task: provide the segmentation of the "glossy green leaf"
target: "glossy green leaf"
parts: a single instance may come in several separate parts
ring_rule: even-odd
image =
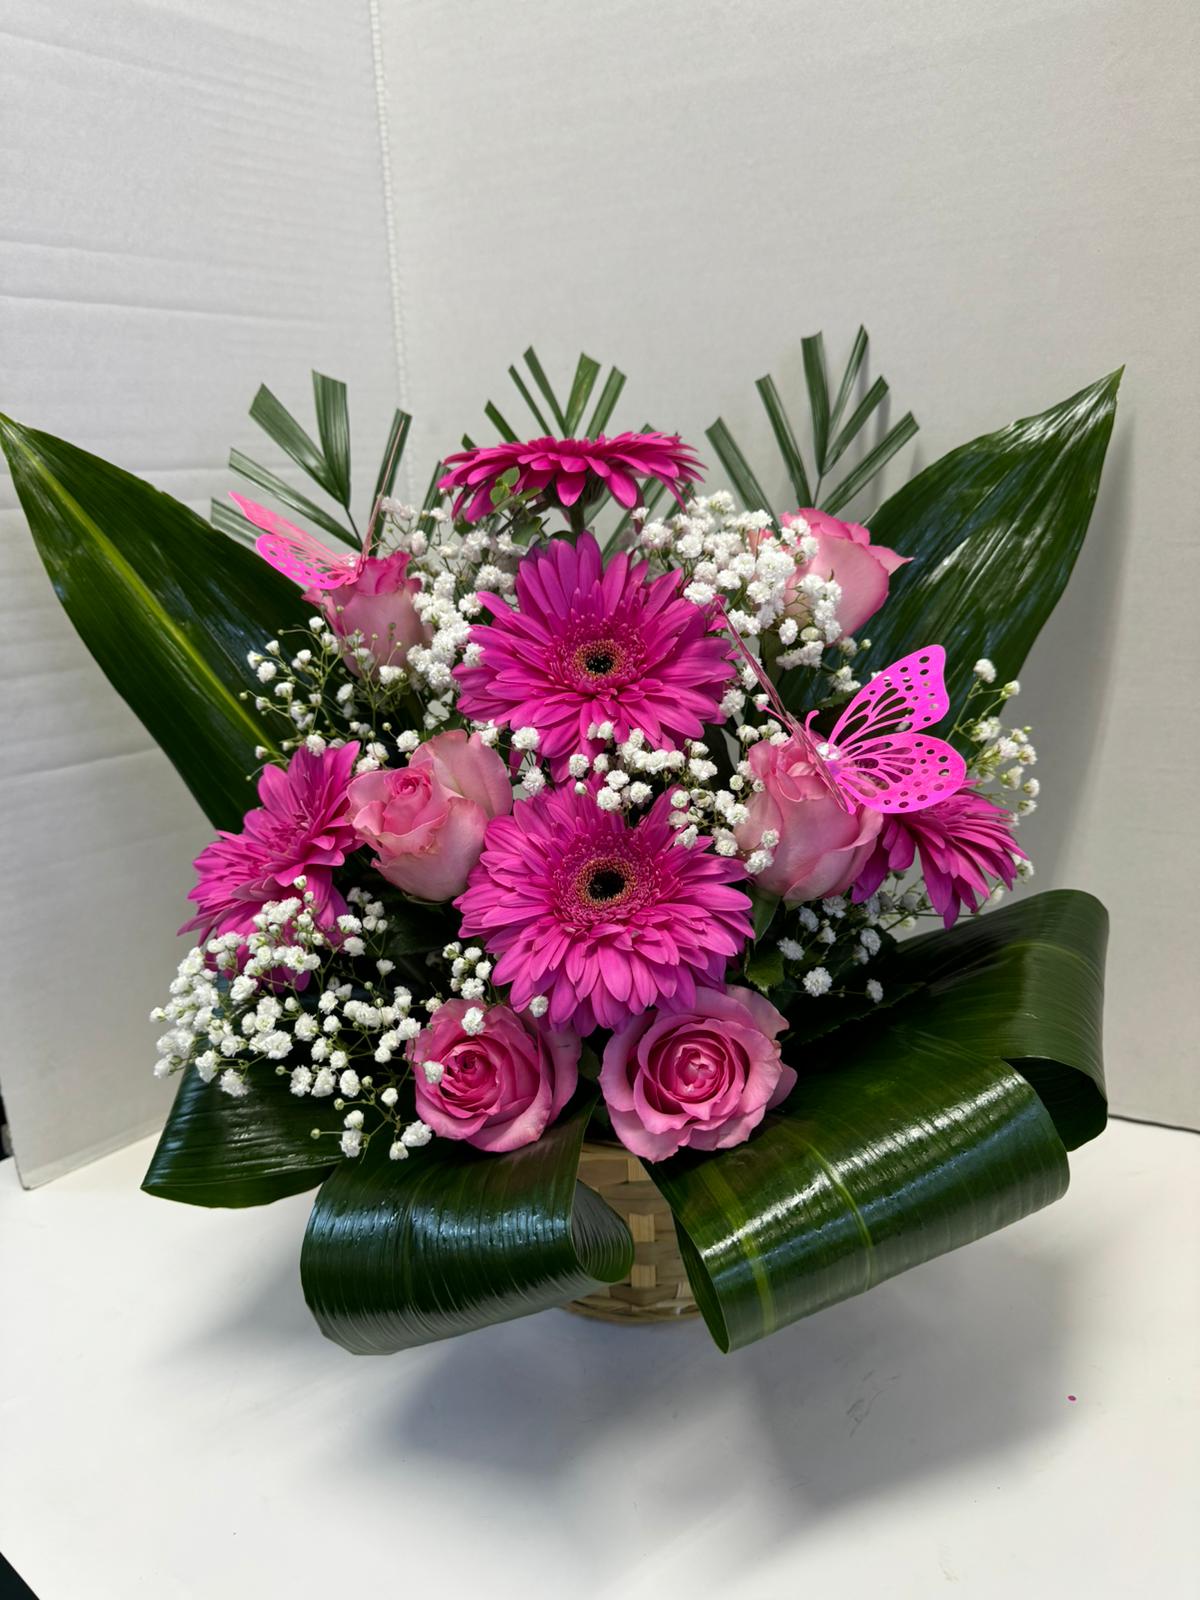
[[[693,1290],[718,1345],[734,1349],[914,1265],[1005,1225],[1059,1197],[1067,1183],[1066,1145],[1094,1135],[1103,1125],[1100,1031],[1105,914],[1092,897],[1063,891],[1030,899],[902,946],[887,970],[885,989],[899,985],[905,997],[886,1011],[792,1045],[800,1079],[790,1098],[746,1144],[710,1156],[683,1154],[649,1170],[673,1208]]]
[[[445,496],[445,492],[439,486],[439,480],[445,475],[446,469],[444,462],[438,461],[434,466],[422,504],[422,509],[427,512],[440,505]]]
[[[867,332],[860,325],[831,405],[823,338],[820,333],[802,339],[802,355],[816,469],[815,477],[808,473],[797,434],[773,379],[768,374],[755,382],[799,508],[815,507],[834,513],[847,506],[918,430],[913,414],[907,413],[831,488],[825,487],[825,480],[889,392],[885,380],[877,378],[843,424],[865,362],[869,344]],[[707,432],[735,492],[747,508],[772,511],[760,482],[724,422],[720,418]]]
[[[954,450],[921,472],[880,507],[870,520],[873,539],[915,559],[892,577],[888,603],[871,622],[872,661],[884,665],[932,641],[944,645],[947,655],[947,683],[956,704],[970,686],[973,662],[984,656],[994,661],[1001,682],[1016,677],[1030,647],[1065,587],[1088,526],[1113,425],[1120,370],[1037,416],[1023,419]]]
[[[260,764],[255,745],[273,748],[273,737],[242,693],[248,686],[247,652],[304,618],[298,590],[246,547],[215,531],[197,514],[141,480],[61,440],[0,417],[0,437],[39,552],[62,603],[82,639],[108,677],[171,760],[215,826],[235,829],[255,796],[250,780]]]
[[[903,942],[888,966],[887,993],[895,982],[922,984],[919,1001],[893,1012],[893,1026],[902,1034],[910,1025],[952,1040],[970,1052],[992,1052],[1013,1064],[1032,1083],[1047,1107],[1068,1150],[1101,1133],[1107,1118],[1102,1051],[1102,999],[1109,916],[1098,900],[1079,891],[1049,891],[964,920],[950,930],[941,930]]]
[[[210,503],[210,523],[213,528],[222,534],[236,541],[253,550],[259,531],[232,501],[213,499]]]
[[[601,369],[600,364],[581,352],[568,398],[564,416],[567,436],[574,437]]]
[[[296,488],[274,473],[252,460],[239,450],[232,448],[228,463],[234,471],[340,541],[357,549],[361,541],[335,518]]]
[[[381,498],[390,496],[393,492],[397,472],[402,459],[412,422],[411,415],[401,410],[395,410],[373,495],[373,508]]]
[[[587,1089],[582,1103],[535,1143],[502,1155],[489,1155],[462,1144],[437,1139],[401,1163],[389,1160],[385,1137],[375,1138],[361,1159],[341,1164],[317,1195],[303,1247],[301,1270],[306,1299],[324,1334],[354,1353],[373,1354],[403,1349],[556,1306],[626,1276],[632,1264],[632,1242],[625,1224],[594,1192],[577,1182],[577,1167],[594,1091]]]
[[[503,440],[507,442],[516,442],[519,436],[492,402],[488,402],[485,408],[485,414],[492,423]]]
[[[755,382],[790,478],[798,507],[807,507],[812,504],[813,496],[802,455],[793,427],[770,375],[766,375]]]
[[[821,496],[822,508],[834,515],[850,502],[883,468],[887,463],[918,431],[918,424],[910,411],[905,414],[838,484],[836,488]]]
[[[509,375],[533,416],[542,435],[549,435],[553,431],[550,424],[538,406],[518,368],[510,366],[508,370]]]
[[[748,510],[765,510],[775,519],[775,514],[762,487],[723,420],[719,418],[706,430],[706,434],[728,476],[735,491]]]
[[[926,1260],[1008,1224],[1061,1196],[1067,1185],[1066,1153],[1041,1102],[1025,1080],[1000,1060],[980,1059],[934,1038],[900,1048],[878,1033],[870,1043],[848,1048],[836,1071],[806,1073],[783,1114],[770,1114],[760,1131],[744,1144],[705,1158],[682,1155],[651,1170],[674,1212],[689,1280],[713,1338],[723,1350],[738,1348]]]
[[[268,387],[261,385],[250,407],[250,416],[267,434],[310,478],[335,499],[339,499],[337,479],[326,460],[322,449]]]
[[[843,427],[836,434],[829,448],[826,463],[826,471],[833,467],[856,437],[889,392],[889,384],[881,377],[874,381]]]
[[[323,457],[333,497],[348,510],[351,503],[351,452],[346,383],[313,371],[312,375],[315,408]]]
[[[534,349],[530,347],[524,354],[524,359],[536,385],[550,409],[561,437],[567,435],[566,417]]]
[[[802,356],[813,427],[814,454],[818,475],[825,471],[830,418],[829,400],[825,367],[823,336],[818,333],[802,339]]]
[[[869,348],[869,338],[866,328],[859,325],[848,361],[839,384],[839,389],[831,410],[829,421],[829,432],[831,439],[837,436],[842,417],[852,395]]]
[[[319,1186],[340,1159],[335,1141],[342,1122],[329,1101],[291,1095],[287,1077],[250,1075],[247,1095],[235,1099],[215,1083],[205,1084],[193,1067],[183,1073],[173,1107],[141,1187],[156,1197],[207,1207],[245,1207],[263,1204]],[[323,1127],[327,1137],[312,1140],[311,1129]]]
[[[613,413],[626,381],[626,375],[613,366],[610,370],[588,424],[587,436],[593,438],[604,432]]]

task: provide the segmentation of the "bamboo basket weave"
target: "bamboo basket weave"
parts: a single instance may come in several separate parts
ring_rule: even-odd
[[[678,1249],[671,1211],[639,1160],[619,1146],[584,1142],[579,1169],[579,1180],[595,1191],[627,1222],[634,1244],[634,1263],[629,1277],[570,1303],[566,1308],[576,1313],[613,1322],[650,1324],[675,1322],[699,1314]]]

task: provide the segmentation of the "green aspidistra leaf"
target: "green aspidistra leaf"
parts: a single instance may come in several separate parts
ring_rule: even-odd
[[[914,559],[891,578],[888,602],[870,624],[871,662],[885,665],[928,643],[941,643],[947,652],[947,684],[954,704],[967,692],[977,658],[991,658],[1002,681],[1016,677],[1031,645],[1061,595],[1081,547],[1096,498],[1116,408],[1119,370],[1048,410],[965,444],[926,468],[889,499],[869,518],[873,540]]]
[[[182,1076],[175,1102],[141,1187],[157,1197],[205,1207],[238,1208],[265,1204],[318,1186],[341,1158],[336,1144],[342,1121],[329,1101],[291,1095],[286,1076],[249,1074],[247,1094],[237,1098],[221,1090],[216,1081],[206,1084],[192,1066]],[[311,1136],[313,1127],[322,1127],[326,1136],[316,1141]]]
[[[920,984],[918,1003],[896,1009],[892,1019],[899,1038],[910,1027],[953,1040],[965,1050],[992,1052],[1014,1065],[1040,1094],[1067,1149],[1075,1148],[1102,1132],[1107,1118],[1102,1049],[1104,968],[1109,919],[1102,904],[1089,894],[1065,890],[1046,892],[961,921],[952,930],[940,930],[903,942],[887,966],[886,994],[898,984]]]
[[[738,1348],[917,1264],[995,1230],[1056,1199],[1067,1188],[1067,1158],[1050,1117],[1029,1084],[1001,1060],[976,1057],[938,1038],[907,1041],[900,1049],[878,1030],[864,1043],[847,1047],[835,1070],[806,1071],[783,1112],[772,1114],[749,1142],[704,1158],[684,1154],[649,1170],[673,1209],[691,1285],[712,1336],[723,1350]]]
[[[486,1154],[461,1143],[436,1139],[401,1162],[389,1160],[386,1138],[379,1136],[360,1159],[340,1164],[316,1197],[302,1252],[301,1271],[306,1299],[324,1334],[354,1353],[373,1354],[404,1349],[559,1305],[624,1277],[632,1266],[632,1242],[625,1224],[594,1192],[577,1182],[579,1156],[595,1090],[582,1089],[579,1104],[536,1142],[505,1154]]]
[[[783,1051],[801,1075],[790,1097],[745,1144],[707,1156],[686,1153],[648,1170],[672,1206],[692,1288],[717,1343],[734,1349],[936,1255],[997,1229],[1055,1199],[1067,1186],[1066,1150],[1099,1133],[1105,1120],[1100,1048],[1106,915],[1092,896],[1057,890],[909,942],[882,966],[886,1011],[846,1002],[851,1020],[832,1034],[794,1026]]]
[[[137,478],[57,438],[0,417],[0,439],[43,563],[76,630],[112,683],[170,759],[215,826],[236,829],[256,797],[250,780],[262,763],[255,746],[274,749],[274,734],[242,695],[250,681],[245,654],[305,617],[298,590],[251,550],[220,533],[186,507]]]

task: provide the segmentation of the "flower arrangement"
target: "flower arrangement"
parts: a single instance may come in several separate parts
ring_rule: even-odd
[[[513,374],[541,432],[526,441],[489,405],[503,442],[448,454],[419,507],[394,497],[409,418],[397,412],[362,537],[353,522],[345,388],[315,374],[316,440],[264,388],[251,412],[350,522],[235,451],[236,470],[317,530],[237,494],[211,523],[96,458],[3,418],[2,438],[42,556],[79,631],[221,830],[195,861],[191,947],[158,1010],[158,1069],[181,1086],[144,1187],[198,1205],[246,1206],[317,1188],[301,1268],[321,1329],[353,1352],[394,1350],[625,1285],[638,1270],[626,1213],[577,1180],[584,1146],[625,1153],[621,1176],[670,1206],[687,1283],[673,1310],[697,1309],[727,1350],[1028,1213],[1066,1188],[1066,1153],[1105,1123],[1099,1037],[1105,914],[1089,896],[1060,890],[978,916],[1034,870],[1017,832],[1039,797],[1031,730],[1011,720],[1020,662],[1062,589],[1087,527],[1114,412],[1117,374],[1047,412],[975,441],[923,471],[861,524],[836,515],[916,430],[910,415],[860,454],[886,385],[864,386],[865,333],[832,392],[819,335],[802,346],[813,439],[807,461],[772,380],[759,383],[794,508],[777,513],[723,422],[707,433],[730,489],[708,487],[699,453],[673,433],[605,431],[625,379],[612,370],[584,427],[601,368],[584,356],[561,403],[532,350],[525,360],[553,428],[517,368]],[[858,450],[861,461],[827,489],[839,460]]]

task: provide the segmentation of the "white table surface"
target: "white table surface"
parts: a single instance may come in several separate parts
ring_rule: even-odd
[[[32,1193],[20,1191],[10,1161],[0,1172],[0,1548],[43,1600],[107,1600],[404,1594],[460,1597],[787,1600],[794,1596],[1154,1597],[1197,1594],[1197,1137],[1118,1122],[1075,1157],[1072,1190],[1050,1210],[727,1358],[697,1325],[627,1330],[554,1312],[393,1358],[355,1359],[320,1338],[303,1304],[296,1266],[309,1197],[250,1212],[210,1212],[151,1199],[137,1190],[152,1144],[146,1141]]]

